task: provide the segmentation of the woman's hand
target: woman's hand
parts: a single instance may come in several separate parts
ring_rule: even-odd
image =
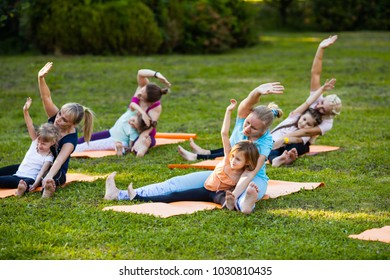
[[[49,62],[39,71],[38,76],[40,78],[42,78],[49,72],[53,65],[53,62]]]
[[[171,87],[171,83],[163,76],[162,76],[160,72],[161,77],[157,78],[168,87]]]
[[[337,39],[338,37],[337,35],[331,36],[333,35],[329,36],[329,38],[325,39],[320,43],[319,47],[322,48],[326,48],[333,44]]]
[[[273,94],[282,94],[284,90],[284,87],[279,83],[281,82],[272,82],[274,83],[269,83],[263,84],[256,88],[256,91],[262,95]]]

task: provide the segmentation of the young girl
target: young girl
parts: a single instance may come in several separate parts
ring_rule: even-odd
[[[117,155],[120,156],[125,154],[131,150],[134,144],[140,133],[147,130],[151,131],[155,126],[155,122],[151,122],[151,126],[147,126],[143,119],[143,115],[139,114],[131,106],[116,122],[113,127],[108,130],[108,133],[100,139],[93,138],[89,143],[85,142],[76,146],[75,152],[80,152],[88,150],[111,150],[115,149]]]
[[[289,114],[288,118],[282,122],[274,129],[271,132],[274,143],[273,148],[269,156],[270,163],[275,167],[292,163],[296,158],[306,152],[295,145],[296,144],[301,143],[310,145],[309,141],[311,137],[286,137],[288,134],[300,129],[307,129],[315,127],[321,124],[322,120],[322,115],[317,111],[310,107],[325,91],[333,89],[336,81],[336,79],[326,80],[323,86],[319,88],[311,95],[307,99],[307,100]]]
[[[53,156],[50,150],[51,146],[55,145],[59,137],[59,133],[53,124],[46,123],[40,126],[37,132],[34,127],[33,122],[28,111],[32,103],[32,99],[29,97],[23,107],[23,112],[25,121],[30,138],[33,140],[22,162],[18,167],[14,175],[1,175],[9,173],[5,171],[10,167],[5,167],[0,169],[0,187],[5,188],[18,188],[15,195],[19,196],[23,195],[27,189],[31,191],[35,189],[39,186],[44,175],[50,167],[53,161]]]
[[[170,202],[183,200],[198,201],[207,201],[221,203],[221,197],[227,190],[226,201],[226,207],[231,210],[234,210],[235,199],[231,192],[234,189],[240,178],[245,173],[249,173],[255,170],[259,156],[258,148],[251,141],[245,140],[240,141],[231,148],[229,138],[229,132],[231,113],[237,104],[236,100],[232,99],[231,104],[227,107],[221,131],[222,140],[225,154],[226,155],[207,179],[204,184],[204,188],[190,190],[182,192],[176,192],[166,195],[151,197],[144,197],[137,195],[131,185],[128,188],[130,200],[134,199],[146,201]],[[114,174],[107,179],[106,186],[107,189],[113,188],[115,189]],[[106,197],[106,199],[111,199],[111,197]]]
[[[155,138],[156,132],[155,126],[160,116],[162,110],[162,106],[160,100],[162,96],[168,93],[168,88],[163,89],[154,83],[150,83],[148,78],[153,77],[158,79],[168,87],[172,86],[167,79],[159,72],[147,69],[139,69],[137,76],[137,80],[138,86],[125,114],[120,117],[117,122],[122,122],[129,119],[126,115],[130,114],[129,109],[137,111],[142,117],[147,126],[152,128],[140,133],[131,149],[132,151],[136,152],[138,157],[141,157],[145,155],[149,148],[154,146],[156,142]],[[109,129],[104,131],[98,132],[93,134],[91,140],[93,141],[110,138],[111,136]],[[123,144],[119,143],[123,141],[118,141],[115,148],[118,155],[121,155],[123,150]],[[84,138],[82,137],[78,139],[78,144],[84,143]],[[124,147],[128,146],[125,140]]]

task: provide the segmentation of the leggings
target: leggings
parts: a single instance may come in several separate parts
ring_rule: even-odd
[[[96,132],[91,135],[91,140],[89,141],[94,141],[104,139],[112,137],[111,136],[109,132],[109,130],[104,130],[106,131]],[[84,137],[80,137],[79,139],[78,137],[78,144],[81,144],[85,142],[85,141]]]
[[[218,148],[220,149],[210,150],[210,154],[205,155],[199,154],[197,154],[197,159],[204,159],[202,160],[209,159],[214,159],[218,157],[224,157],[224,149],[222,148]]]
[[[12,165],[1,168],[0,169],[0,188],[17,188],[20,180],[24,180],[27,184],[28,185],[32,184],[36,181],[35,180],[31,178],[22,178],[14,175],[17,171],[20,165],[21,164],[15,164],[17,165]],[[61,170],[54,176],[53,180],[55,181],[56,186],[58,186],[63,185],[66,181],[66,175]]]
[[[168,203],[178,201],[201,201],[212,202],[217,203],[222,205],[224,203],[225,191],[221,191],[217,192],[207,190],[203,187],[204,188],[190,189],[185,191],[177,192],[173,192],[169,194],[156,196],[142,196],[136,195],[134,199],[147,202],[149,201],[156,202],[163,202]]]
[[[271,164],[273,159],[283,154],[283,153],[286,149],[288,151],[294,148],[296,148],[297,152],[298,152],[298,156],[300,156],[308,152],[309,152],[310,147],[310,143],[308,142],[305,144],[300,143],[296,144],[289,144],[285,146],[271,151],[268,158]]]
[[[163,182],[148,185],[140,188],[134,189],[138,196],[145,197],[150,197],[170,194],[176,192],[181,192],[189,190],[198,189],[204,188],[204,184],[206,180],[210,175],[213,171],[202,171],[198,172],[195,172],[184,175],[171,178]],[[258,199],[262,198],[267,190],[268,180],[255,176],[252,181],[257,185],[259,190],[258,195]],[[130,200],[127,190],[121,190],[118,196],[118,200]],[[246,190],[244,193],[240,195],[237,201],[238,210],[240,209],[246,194]],[[223,199],[226,197],[223,195],[220,199],[224,202]],[[222,205],[224,203],[219,203]]]

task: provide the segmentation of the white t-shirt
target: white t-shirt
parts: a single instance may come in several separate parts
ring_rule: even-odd
[[[26,154],[15,175],[19,177],[31,178],[35,180],[42,167],[45,162],[53,162],[53,156],[50,152],[48,155],[42,155],[37,152],[37,139],[35,139],[31,144],[29,149]]]

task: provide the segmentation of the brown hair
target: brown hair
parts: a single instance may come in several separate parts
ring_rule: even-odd
[[[253,171],[256,168],[258,159],[259,157],[259,153],[258,149],[254,143],[248,140],[242,140],[238,142],[232,147],[232,148],[229,154],[229,160],[234,153],[242,151],[244,154],[246,162],[246,167],[249,171]]]
[[[318,125],[322,123],[322,115],[316,110],[312,108],[308,108],[308,109],[304,111],[301,115],[295,122],[284,125],[276,128],[271,131],[271,134],[280,129],[294,126],[297,127],[298,127],[298,122],[301,116],[307,113],[309,113],[313,118],[316,123],[315,125]]]
[[[148,127],[142,117],[142,114],[138,114],[137,117],[138,127],[137,131],[139,132],[137,133],[141,133],[146,130],[152,127],[156,127],[157,125],[157,121],[153,121],[151,120],[150,124]]]
[[[153,103],[161,99],[162,95],[167,94],[168,92],[168,88],[164,88],[164,89],[161,88],[157,85],[153,83],[150,83],[146,85],[146,89],[147,101]]]

